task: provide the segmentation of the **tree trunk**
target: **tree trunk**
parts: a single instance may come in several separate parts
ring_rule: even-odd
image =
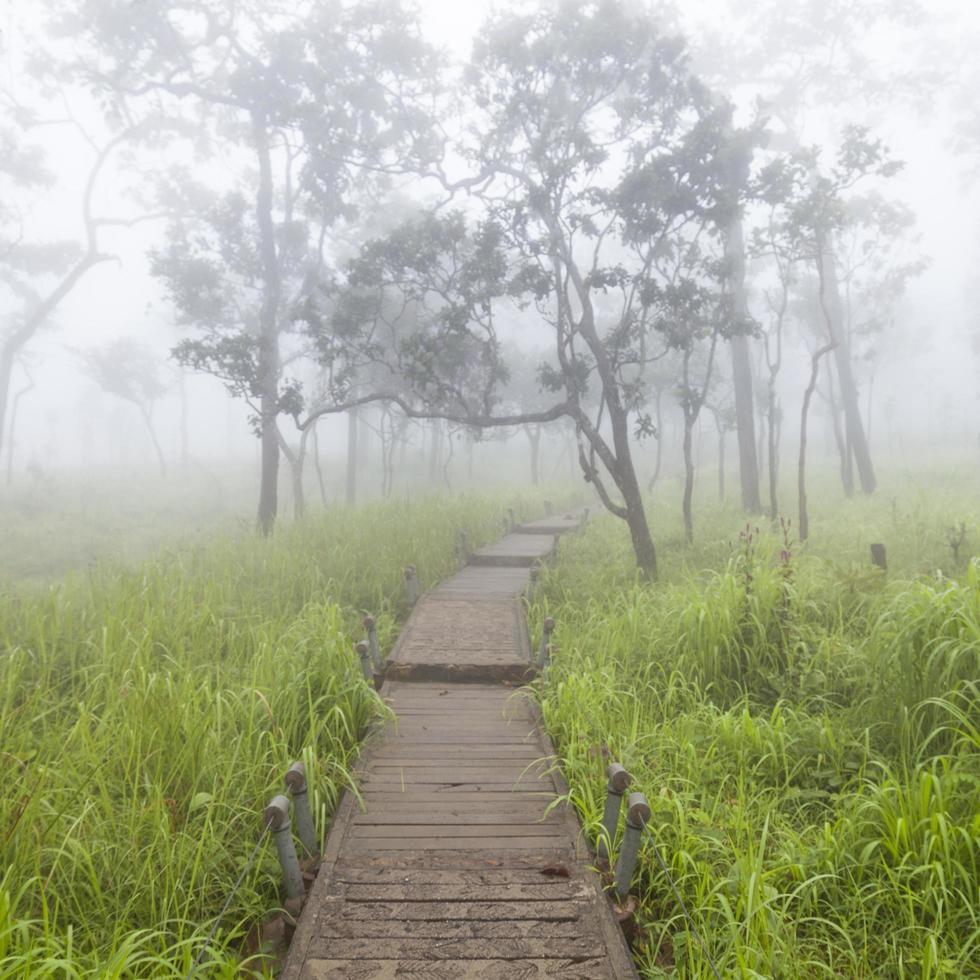
[[[778,499],[778,443],[777,420],[777,398],[775,386],[775,376],[770,378],[768,390],[768,467],[769,501],[770,518],[774,523],[778,518],[779,514]]]
[[[718,484],[719,502],[724,504],[726,487],[725,484],[725,469],[726,431],[722,428],[718,428]]]
[[[837,399],[833,378],[833,371],[827,371],[827,402],[829,407],[831,426],[831,431],[839,460],[839,473],[845,494],[849,498],[853,496],[854,490],[853,469],[851,463],[851,456],[841,423],[841,409]]]
[[[167,470],[165,458],[154,427],[150,410],[146,406],[138,405],[139,410],[152,442],[157,459],[161,477],[167,477]]]
[[[182,470],[186,473],[189,468],[189,414],[188,397],[186,387],[186,374],[184,370],[180,369],[178,377],[180,404],[180,458]]]
[[[743,333],[731,338],[733,388],[736,414],[736,427],[739,451],[739,466],[742,508],[750,513],[758,513],[762,510],[759,483],[759,458],[755,441],[753,384],[748,339]],[[726,258],[729,270],[729,284],[734,314],[746,323],[749,319],[745,287],[745,265],[743,232],[741,218],[736,218],[728,227],[725,242]]]
[[[833,348],[828,344],[817,351],[812,355],[810,380],[804,394],[801,412],[801,424],[798,469],[799,523],[799,530],[798,534],[800,542],[806,541],[809,533],[806,488],[806,459],[807,437],[807,420],[809,407],[817,382],[820,359]]]
[[[433,486],[437,483],[440,471],[440,462],[442,454],[442,424],[440,419],[433,419],[430,425],[430,444],[429,467],[429,482]]]
[[[648,492],[652,491],[660,476],[662,467],[664,435],[662,412],[662,392],[659,388],[655,390],[655,403],[656,446],[654,471],[647,485]]]
[[[541,435],[541,425],[536,426],[524,426],[524,430],[529,441],[530,447],[530,466],[531,484],[536,488],[539,484],[539,455]]]
[[[638,566],[645,579],[656,579],[658,571],[656,551],[646,515],[639,484],[633,471],[632,460],[629,461],[629,468],[632,473],[632,479],[626,479],[627,487],[622,490],[627,513],[626,520],[630,531],[631,541]]]
[[[257,110],[252,112],[252,133],[259,165],[259,184],[256,201],[256,215],[259,234],[259,250],[262,268],[263,287],[257,367],[260,392],[261,460],[260,495],[258,509],[258,525],[264,536],[272,533],[278,510],[278,484],[280,448],[278,431],[280,362],[278,320],[281,286],[279,262],[273,217],[273,178],[266,121]]]
[[[849,345],[845,335],[841,299],[832,240],[828,234],[821,244],[817,262],[820,287],[820,300],[827,327],[829,342],[833,345],[846,426],[847,440],[850,444],[862,489],[866,493],[872,493],[877,486],[865,430],[860,413],[857,387],[854,379]]]
[[[0,352],[0,452],[3,448],[6,432],[6,422],[13,371],[15,351],[9,345],[5,345]]]
[[[347,455],[346,472],[346,504],[351,507],[356,505],[357,497],[357,472],[359,451],[358,450],[358,437],[359,429],[358,410],[355,408],[348,411]]]
[[[311,435],[313,446],[313,451],[314,465],[317,476],[319,490],[322,506],[326,509],[328,502],[320,456],[320,450],[318,436],[318,419],[312,425]]]
[[[692,443],[693,427],[697,417],[685,410],[684,419],[683,454],[685,473],[685,479],[682,508],[684,524],[685,540],[689,545],[693,542],[693,514],[692,510],[695,470],[692,452]]]
[[[6,465],[6,485],[11,486],[13,475],[13,463],[14,459],[16,424],[21,399],[35,387],[35,383],[30,373],[26,371],[29,384],[17,391],[12,401],[10,411],[10,419],[8,435]]]

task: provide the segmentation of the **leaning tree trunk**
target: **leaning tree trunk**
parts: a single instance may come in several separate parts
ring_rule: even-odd
[[[845,333],[840,292],[832,239],[828,234],[821,244],[817,258],[821,306],[827,326],[829,342],[833,345],[846,427],[847,438],[855,461],[862,490],[866,493],[872,493],[876,487],[876,479],[871,459],[866,433],[860,412],[857,388],[853,373],[850,350]]]
[[[809,407],[817,382],[820,359],[833,348],[829,343],[814,353],[811,359],[811,373],[809,382],[804,394],[801,412],[801,423],[798,468],[799,522],[799,539],[801,543],[807,540],[809,531],[807,498],[806,493],[806,459],[807,437],[807,422]]]
[[[320,456],[320,449],[317,429],[319,420],[315,420],[312,426],[311,435],[313,447],[313,454],[314,464],[322,506],[325,508],[328,506],[328,501],[325,483]]]
[[[157,460],[160,472],[160,476],[165,478],[167,475],[167,469],[165,457],[154,427],[150,410],[145,405],[138,405],[139,410],[151,440]]]
[[[753,384],[748,337],[743,334],[736,334],[731,338],[733,388],[735,405],[742,507],[751,514],[762,510],[759,481],[759,459],[755,440]],[[741,218],[736,218],[728,227],[725,240],[725,248],[734,316],[744,323],[750,322],[745,287],[745,253]]]
[[[264,535],[271,535],[278,512],[278,484],[280,447],[278,430],[280,362],[278,330],[278,317],[281,288],[279,261],[273,217],[273,184],[268,132],[264,116],[257,110],[252,113],[252,134],[259,165],[259,184],[256,201],[256,215],[259,234],[259,252],[262,270],[263,288],[257,363],[260,394],[261,478],[258,511],[258,525]]]

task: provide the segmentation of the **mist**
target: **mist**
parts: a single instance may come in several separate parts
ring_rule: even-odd
[[[618,980],[744,977],[954,980],[977,976],[980,779],[980,188],[980,4],[963,0],[7,0],[0,18],[0,976],[14,980],[59,976],[149,980],[553,976]]]

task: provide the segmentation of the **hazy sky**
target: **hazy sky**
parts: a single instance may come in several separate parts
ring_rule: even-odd
[[[955,398],[954,414],[967,421],[978,405],[977,362],[966,355],[966,330],[975,328],[976,318],[966,310],[967,289],[978,260],[978,199],[973,181],[968,179],[970,162],[951,153],[948,142],[950,125],[945,106],[938,105],[928,119],[890,116],[882,132],[908,167],[894,183],[892,193],[909,203],[918,216],[923,252],[932,258],[932,268],[911,287],[904,332],[926,343],[894,344],[894,397],[900,404],[907,392],[931,390],[930,398]],[[180,336],[166,324],[167,311],[146,271],[144,248],[154,235],[145,229],[105,237],[118,259],[91,272],[61,310],[57,329],[50,329],[31,347],[46,359],[36,373],[37,388],[23,406],[20,459],[28,458],[31,445],[58,452],[65,462],[76,462],[79,456],[78,413],[80,404],[101,418],[123,418],[129,410],[97,392],[79,372],[69,348],[133,332],[149,339],[163,352]],[[425,0],[420,4],[430,38],[460,58],[466,57],[474,31],[493,5],[487,0]],[[192,384],[192,396],[207,407],[205,429],[199,437],[204,446],[226,446],[230,440],[246,452],[253,447],[243,422],[244,408],[228,408],[223,392],[213,381],[202,379]],[[77,187],[82,168],[72,177],[69,171],[60,190],[37,204],[35,219],[42,226],[70,235],[77,227]],[[36,23],[45,6],[38,0],[1,0],[7,45],[15,44],[30,23]],[[923,6],[932,16],[958,19],[963,34],[980,30],[979,0],[924,0]],[[61,167],[82,152],[73,136],[55,136],[53,163]],[[711,0],[695,0],[685,8],[693,20],[716,18],[721,5]],[[915,53],[897,50],[876,53],[899,63]],[[172,423],[164,434],[172,447],[176,436]],[[139,443],[138,420],[132,419],[135,443]],[[10,62],[5,58],[4,75],[10,84]]]

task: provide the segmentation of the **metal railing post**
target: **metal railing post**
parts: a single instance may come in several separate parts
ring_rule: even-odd
[[[359,659],[364,679],[368,684],[373,685],[373,671],[371,661],[369,646],[368,642],[361,640],[354,646]]]
[[[538,664],[541,669],[545,668],[549,662],[549,648],[552,634],[555,627],[555,620],[550,616],[545,618],[539,647],[538,658]]]
[[[305,768],[303,761],[295,761],[285,773],[284,782],[292,798],[297,834],[305,850],[310,857],[319,856],[319,849],[308,792]]]
[[[273,797],[263,811],[264,822],[269,826],[275,842],[284,883],[287,899],[301,899],[305,897],[305,887],[291,833],[289,810],[289,799],[285,796],[280,794]]]
[[[597,851],[600,858],[608,863],[613,849],[623,797],[632,782],[632,777],[624,767],[617,763],[611,763],[607,768],[607,792],[602,820],[603,829],[599,837]]]
[[[629,794],[627,805],[627,815],[623,840],[621,844],[615,870],[615,890],[620,901],[624,901],[628,896],[637,861],[643,828],[650,817],[651,810],[645,796],[639,792]]]
[[[383,668],[379,642],[377,634],[376,623],[374,616],[364,616],[363,623],[368,635],[368,641],[371,659],[374,669],[377,673],[381,673]]]
[[[414,607],[418,601],[420,596],[420,591],[416,568],[414,565],[410,565],[405,568],[404,573],[408,601],[410,606]]]

